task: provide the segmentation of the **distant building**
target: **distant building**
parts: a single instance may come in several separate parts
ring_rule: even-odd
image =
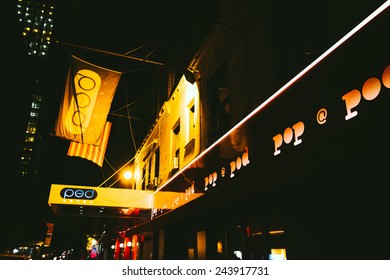
[[[45,75],[43,69],[47,62],[52,44],[54,20],[54,0],[19,0],[16,1],[17,7],[17,19],[23,39],[27,56],[26,61],[27,64],[24,76],[25,80],[21,81],[24,85],[23,100],[29,108],[28,114],[25,118],[26,123],[25,128],[25,134],[20,155],[20,169],[19,174],[24,178],[34,181],[37,179],[42,151],[42,136],[40,124],[44,110],[44,95],[45,88],[44,81]]]
[[[40,56],[47,57],[53,39],[54,19],[54,0],[17,0],[17,19],[23,29],[21,30],[27,49],[28,55],[33,56]]]

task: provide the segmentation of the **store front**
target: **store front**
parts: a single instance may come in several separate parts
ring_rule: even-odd
[[[135,157],[140,166],[135,189],[121,189],[77,186],[52,185],[49,202],[56,214],[83,215],[117,217],[134,221],[131,225],[117,232],[109,254],[114,259],[185,259],[204,260],[253,259],[257,260],[284,259],[388,259],[390,241],[385,231],[389,214],[388,200],[390,193],[387,162],[390,157],[390,148],[386,141],[389,117],[390,91],[390,71],[388,30],[389,22],[388,4],[381,6],[357,26],[281,86],[274,90],[282,78],[295,71],[279,66],[289,64],[284,61],[284,45],[271,48],[272,43],[279,42],[278,26],[266,30],[263,23],[272,24],[264,13],[251,13],[249,7],[232,0],[227,12],[239,7],[252,16],[248,19],[243,11],[233,21],[217,27],[188,67],[195,81],[182,77],[169,102],[165,103],[142,149]],[[243,29],[227,28],[231,24]]]
[[[390,195],[386,164],[390,150],[383,137],[387,127],[390,86],[389,44],[385,37],[388,12],[375,18],[361,30],[347,36],[343,42],[331,48],[261,104],[236,125],[155,191],[151,220],[128,230],[127,235],[148,233],[153,235],[153,243],[147,256],[153,259],[351,259],[386,258],[390,243],[381,230],[385,227],[388,214],[387,199]],[[165,196],[163,192],[169,192],[172,196]],[[193,195],[197,195],[196,199],[188,199]]]

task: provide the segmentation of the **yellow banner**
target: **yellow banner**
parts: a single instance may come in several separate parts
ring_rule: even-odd
[[[86,144],[97,145],[102,134],[116,89],[122,73],[100,67],[73,56],[69,67],[63,99],[60,108],[55,128],[55,135],[61,138]]]

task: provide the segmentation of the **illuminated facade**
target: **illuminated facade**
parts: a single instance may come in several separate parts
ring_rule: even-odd
[[[169,179],[180,169],[185,166],[199,154],[200,145],[199,96],[199,91],[196,83],[192,84],[186,80],[184,74],[168,100],[163,105],[155,124],[135,156],[134,165],[135,184],[134,188],[139,189],[144,189],[155,190]]]

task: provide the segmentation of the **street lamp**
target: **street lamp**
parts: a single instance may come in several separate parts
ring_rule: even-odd
[[[123,173],[123,177],[125,180],[129,180],[132,179],[132,175],[133,175],[131,170],[125,170]]]

